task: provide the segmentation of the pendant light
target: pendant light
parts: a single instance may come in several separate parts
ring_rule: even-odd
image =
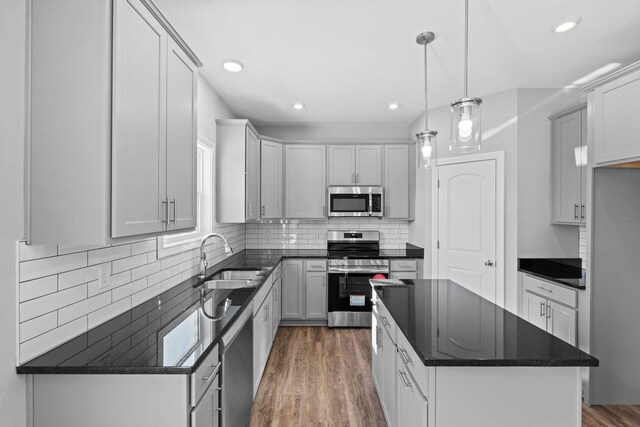
[[[468,0],[465,0],[465,39],[464,62],[464,97],[452,103],[451,104],[451,138],[450,151],[457,153],[465,153],[479,150],[481,142],[481,106],[482,100],[479,98],[469,98],[467,93],[468,87],[468,17],[469,11]]]
[[[418,155],[418,167],[421,168],[428,169],[435,165],[437,158],[437,131],[433,130],[429,130],[428,121],[427,76],[427,45],[435,40],[435,36],[433,32],[425,32],[418,35],[416,39],[417,43],[424,46],[424,58],[425,80],[425,126],[423,131],[416,134]]]

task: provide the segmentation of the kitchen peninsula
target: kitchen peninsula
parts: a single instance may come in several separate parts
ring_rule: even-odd
[[[581,367],[598,367],[598,360],[450,280],[405,280],[398,282],[372,281],[374,305],[372,333],[372,367],[374,380],[388,423],[396,425],[463,426],[581,426]]]

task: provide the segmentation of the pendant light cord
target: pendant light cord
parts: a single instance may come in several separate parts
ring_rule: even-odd
[[[468,98],[468,45],[469,43],[468,38],[469,16],[469,10],[468,0],[465,0],[465,38],[464,61],[464,98]]]
[[[428,101],[427,90],[428,92],[427,83],[428,82],[427,75],[427,69],[428,71],[427,62],[427,43],[425,43],[424,46],[424,58],[425,80],[425,113],[425,131],[429,131],[428,122]]]

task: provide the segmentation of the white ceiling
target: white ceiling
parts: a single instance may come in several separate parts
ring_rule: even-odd
[[[462,74],[464,19],[464,0],[154,0],[204,63],[201,72],[237,114],[259,124],[312,122],[409,123],[423,111],[423,48],[415,43],[416,35],[424,31],[434,31],[437,39],[429,46],[429,106],[445,105],[462,96]],[[519,87],[564,87],[612,62],[625,65],[640,59],[640,2],[636,0],[471,0],[470,5],[470,96],[479,96]],[[561,34],[550,32],[552,25],[572,16],[580,16],[583,20],[574,30]],[[234,58],[246,64],[241,73],[228,73],[220,64],[225,58]],[[398,111],[391,111],[386,107],[391,100],[402,104]],[[304,102],[307,107],[300,111],[292,109],[293,102]]]

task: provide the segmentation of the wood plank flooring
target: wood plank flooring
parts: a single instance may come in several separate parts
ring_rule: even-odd
[[[253,407],[250,426],[364,426],[386,426],[371,374],[370,329],[331,329],[324,327],[280,327],[273,346]]]
[[[277,427],[310,426],[386,426],[371,374],[370,329],[334,329],[315,327],[280,327],[277,335],[254,403],[251,421],[251,427],[273,426]],[[583,427],[640,427],[640,406],[583,406]]]

